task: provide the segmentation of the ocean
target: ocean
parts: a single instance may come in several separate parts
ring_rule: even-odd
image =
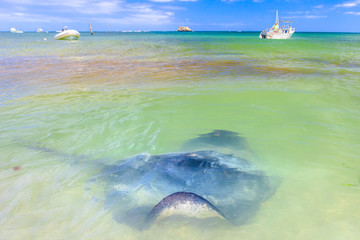
[[[78,41],[58,41],[53,39],[54,33],[29,33],[17,34],[0,32],[0,154],[0,239],[262,239],[360,239],[360,231],[360,34],[340,33],[295,33],[290,40],[274,40],[258,39],[259,32],[147,32],[141,33],[95,32],[93,36],[83,31]],[[163,221],[143,231],[118,222],[106,207],[100,193],[94,193],[87,188],[88,181],[100,171],[99,165],[120,163],[137,154],[161,154],[181,151],[184,142],[215,130],[223,130],[235,132],[245,139],[255,158],[251,160],[268,174],[281,180],[276,192],[262,204],[256,213],[244,224],[238,226],[226,223],[208,226]],[[140,201],[147,201],[146,196],[140,195]]]

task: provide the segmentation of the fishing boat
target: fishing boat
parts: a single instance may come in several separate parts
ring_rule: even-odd
[[[259,38],[272,39],[290,39],[294,32],[295,32],[295,28],[291,27],[292,21],[287,21],[283,20],[279,21],[278,14],[278,9],[276,12],[276,20],[275,25],[279,26],[277,28],[277,29],[272,28],[270,29],[264,30],[260,33]]]
[[[15,29],[16,28],[11,28],[10,31],[12,33],[23,33],[23,31]]]
[[[43,29],[38,27],[37,33],[39,33],[43,32]]]
[[[78,31],[71,29],[66,28],[68,27],[64,27],[61,32],[55,35],[54,38],[56,40],[74,40],[79,38],[80,37],[80,33]]]
[[[178,28],[178,32],[192,32],[192,31],[189,27],[185,26],[181,26],[179,27]]]

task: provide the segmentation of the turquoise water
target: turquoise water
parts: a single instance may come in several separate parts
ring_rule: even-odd
[[[2,158],[0,165],[0,237],[6,239],[233,239],[358,239],[360,235],[359,201],[360,189],[360,34],[328,33],[296,33],[291,40],[270,40],[258,39],[258,33],[201,32],[185,33],[97,33],[93,36],[84,32],[78,41],[53,41],[53,33],[34,33],[14,34],[2,32],[0,36],[0,107],[0,151]],[[263,204],[255,216],[242,226],[222,225],[210,228],[169,223],[157,224],[142,232],[116,222],[101,200],[95,198],[85,187],[88,179],[98,173],[96,162],[111,164],[140,153],[158,154],[179,151],[186,141],[215,129],[222,129],[238,132],[245,138],[256,156],[255,163],[269,174],[280,177],[281,183],[275,194]]]

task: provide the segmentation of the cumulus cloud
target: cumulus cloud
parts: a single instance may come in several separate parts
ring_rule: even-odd
[[[148,0],[152,2],[163,3],[161,2],[166,3],[171,2],[175,2],[175,0]],[[199,0],[179,0],[177,1],[184,2],[195,2]]]
[[[313,8],[306,11],[291,11],[287,12],[287,15],[289,15],[283,18],[294,19],[316,19],[325,18],[329,17],[324,13],[328,12],[323,10],[324,6],[324,5],[317,5],[311,7]]]
[[[337,4],[333,7],[336,8],[350,8],[355,7],[359,5],[360,5],[360,0],[354,0],[356,1],[352,1],[344,2],[340,4]]]
[[[328,16],[324,15],[298,15],[294,16],[288,16],[285,18],[292,19],[314,19],[325,18]]]
[[[243,1],[247,1],[245,0],[220,0],[223,2],[229,3]],[[255,3],[260,3],[264,1],[265,0],[250,0]]]
[[[18,22],[20,23],[25,22],[42,23],[61,22],[66,23],[71,22],[71,19],[47,15],[34,14],[22,12],[10,12],[8,13],[0,13],[0,19],[5,19],[8,21],[16,23]]]
[[[108,0],[104,1],[100,0],[50,0],[52,1],[46,0],[2,0],[16,6],[30,7],[34,9],[37,7],[47,7],[51,11],[69,11],[69,10],[81,13],[94,14],[110,14],[122,10],[122,6],[126,3],[121,0]]]
[[[171,22],[175,14],[174,11],[181,9],[174,6],[167,8],[164,6],[158,7],[157,3],[163,2],[164,4],[171,0],[153,0],[154,3],[150,2],[133,2],[129,0],[44,0],[1,0],[7,3],[8,7],[0,9],[0,21],[15,22],[61,22],[88,21],[90,17],[94,21],[101,21],[118,24],[160,25]],[[74,14],[77,18],[71,18]],[[193,0],[181,0],[184,1],[195,1]],[[46,9],[45,12],[40,9]],[[55,16],[64,16],[62,17],[53,17]],[[18,9],[21,5],[21,10]]]
[[[345,12],[345,14],[354,15],[360,15],[360,12],[356,12],[350,11],[349,12]]]
[[[173,2],[173,0],[149,0],[152,2],[156,2],[160,3],[164,2],[168,3],[166,2]]]

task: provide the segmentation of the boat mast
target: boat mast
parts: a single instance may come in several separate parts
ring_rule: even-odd
[[[92,27],[91,26],[90,22],[88,23],[91,34],[92,36],[93,34]]]
[[[278,11],[277,9],[276,11],[276,23],[278,23],[279,24]]]

